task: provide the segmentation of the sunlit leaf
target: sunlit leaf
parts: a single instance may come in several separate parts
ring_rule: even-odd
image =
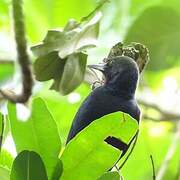
[[[46,172],[45,167],[41,158],[37,153],[32,151],[27,151],[28,150],[24,151],[21,151],[23,152],[19,153],[15,160],[14,160],[12,169],[10,177],[10,180],[48,180]]]
[[[71,124],[76,112],[78,109],[83,100],[91,91],[90,86],[87,84],[82,83],[78,88],[74,90],[73,94],[71,94],[67,96],[60,96],[59,93],[45,89],[41,90],[38,94],[38,96],[44,97],[42,98],[46,100],[49,109],[52,113],[56,121],[58,126],[59,132],[61,138],[62,144],[65,144],[66,140]],[[80,97],[75,101],[73,102],[70,101],[70,97],[75,95]]]
[[[11,127],[11,131],[16,147],[17,151],[20,152],[24,150],[31,150],[37,152],[42,158],[45,164],[49,179],[51,177],[55,167],[58,161],[58,157],[61,147],[60,137],[59,136],[57,126],[51,114],[47,108],[46,105],[42,99],[38,98],[34,100],[32,106],[32,114],[30,118],[26,121],[24,123],[23,121],[18,119],[16,113],[16,108],[14,104],[9,103],[8,108],[10,123]]]
[[[135,134],[138,128],[138,125],[136,121],[128,115],[124,113],[124,117],[122,112],[116,112],[118,113],[113,113],[105,116],[93,122],[86,128],[82,131],[73,139],[69,143],[66,147],[62,155],[61,159],[63,163],[63,172],[61,178],[66,180],[75,179],[79,180],[84,179],[89,180],[96,179],[113,166],[115,162],[121,154],[122,152],[108,144],[103,140],[109,136],[113,136],[122,140],[123,142],[128,144],[132,138]]]

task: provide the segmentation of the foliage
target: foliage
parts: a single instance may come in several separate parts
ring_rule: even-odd
[[[107,136],[111,135],[121,139],[124,142],[128,144],[136,132],[138,127],[137,122],[132,118],[130,116],[120,112],[111,114],[98,119],[85,129],[70,142],[64,150],[59,161],[58,156],[61,149],[59,136],[57,131],[57,127],[43,100],[39,98],[33,100],[32,107],[32,112],[31,117],[27,120],[25,122],[17,118],[15,106],[14,104],[9,104],[8,107],[12,136],[16,145],[16,148],[19,154],[14,161],[11,172],[11,179],[28,179],[26,172],[29,171],[29,175],[30,179],[36,178],[34,176],[46,177],[46,171],[49,179],[58,179],[61,175],[61,179],[83,179],[81,178],[90,179],[96,179],[113,165],[121,153],[117,149],[113,148],[104,142],[104,140]],[[92,137],[93,132],[97,132],[98,129],[98,133]],[[98,167],[95,172],[94,168],[98,163]],[[37,167],[33,168],[33,164],[37,164]],[[46,170],[42,168],[45,166]],[[86,146],[83,146],[85,142]]]
[[[45,168],[43,162],[41,158],[37,153],[30,151],[22,151],[15,159],[13,163],[12,172],[11,170],[10,180],[33,180],[37,179],[42,180],[46,180],[48,179],[46,173]]]
[[[109,168],[113,166],[116,161],[121,154],[118,150],[105,143],[104,140],[110,135],[122,140],[124,143],[128,144],[132,138],[135,134],[138,128],[137,122],[128,115],[124,115],[118,112],[119,113],[114,113],[105,116],[101,118],[90,124],[90,126],[81,132],[68,144],[63,153],[61,157],[63,164],[64,170],[61,179],[67,180],[70,179],[88,179],[86,180],[97,179],[104,172],[108,171]],[[96,134],[93,133],[96,132]]]
[[[70,20],[66,25],[62,31],[53,30],[49,31],[44,39],[42,44],[34,46],[31,49],[35,55],[40,56],[36,60],[35,64],[35,68],[36,79],[41,81],[45,81],[50,79],[54,79],[54,82],[51,88],[52,89],[56,90],[61,92],[61,94],[65,95],[71,92],[78,87],[81,82],[83,81],[85,72],[87,59],[87,55],[82,52],[88,48],[96,46],[99,29],[99,21],[101,17],[101,13],[97,13],[93,18],[86,22],[80,23],[74,20]]]
[[[74,177],[78,175],[87,179],[91,177],[102,180],[115,179],[121,178],[119,172],[106,172],[109,166],[113,165],[114,160],[118,155],[117,150],[109,146],[95,136],[91,137],[91,141],[84,142],[92,150],[87,157],[88,150],[79,145],[88,138],[90,133],[94,134],[96,126],[101,126],[98,131],[108,134],[111,130],[103,126],[111,127],[117,125],[115,131],[122,127],[117,123],[123,119],[113,119],[118,115],[112,114],[95,122],[81,133],[65,147],[66,138],[73,118],[81,103],[90,91],[89,85],[82,83],[86,72],[86,64],[91,63],[98,63],[107,55],[111,47],[122,40],[126,47],[131,42],[139,42],[145,44],[150,54],[150,61],[147,68],[143,75],[137,95],[144,97],[143,90],[146,89],[148,100],[153,100],[152,96],[148,94],[151,90],[156,96],[155,101],[167,108],[173,113],[179,110],[178,98],[175,94],[179,91],[180,80],[179,76],[180,64],[179,44],[180,20],[180,0],[154,0],[150,1],[142,0],[132,0],[128,1],[120,0],[112,0],[101,8],[102,18],[98,15],[96,10],[105,0],[100,1],[98,7],[95,0],[61,0],[40,0],[36,1],[26,0],[23,5],[26,19],[27,38],[36,58],[32,57],[33,61],[34,74],[37,80],[44,83],[35,82],[33,102],[26,105],[30,110],[32,106],[31,116],[26,120],[19,118],[19,113],[24,113],[24,109],[20,109],[14,105],[9,103],[8,108],[9,121],[11,128],[6,128],[0,160],[0,179],[5,180],[14,179],[20,179],[20,175],[26,176],[27,170],[35,176],[40,176],[50,180],[67,179],[68,175]],[[121,175],[126,179],[141,180],[152,178],[152,170],[149,155],[152,154],[155,164],[156,174],[161,167],[174,138],[177,121],[165,118],[163,123],[155,109],[147,107],[141,107],[144,114],[156,119],[161,122],[155,122],[143,117],[140,129],[140,134],[134,151],[121,171]],[[0,86],[10,89],[15,88],[19,89],[19,70],[16,64],[11,62],[3,63],[8,58],[4,57],[4,48],[8,54],[14,55],[12,49],[6,46],[14,47],[11,32],[10,8],[11,2],[7,0],[1,0],[0,11],[0,50]],[[168,180],[175,179],[178,175],[180,145],[178,141],[173,155],[168,163],[163,179]],[[6,140],[10,137],[11,132],[18,153],[15,158],[11,153],[11,148],[7,148]],[[0,111],[6,114],[6,103],[0,98]],[[130,128],[118,132],[118,137],[129,134]],[[67,96],[62,96],[54,91],[50,91],[49,87]],[[27,160],[34,165],[27,168]],[[92,49],[88,48],[96,46],[99,34],[98,46]],[[33,46],[42,40],[41,45]],[[4,37],[10,37],[11,43]],[[46,103],[42,100],[39,96],[45,99]],[[110,119],[116,123],[109,123]],[[93,148],[91,142],[95,142]],[[109,158],[103,154],[109,154]],[[93,17],[97,20],[92,22]],[[15,74],[13,81],[11,77]],[[77,163],[78,167],[73,168]],[[130,122],[134,123],[133,118]]]
[[[23,122],[17,118],[15,105],[11,104],[9,104],[8,108],[9,112],[9,116],[11,128],[12,135],[16,146],[17,151],[20,152],[24,150],[29,150],[37,152],[42,158],[44,162],[47,169],[47,173],[49,178],[52,176],[54,168],[55,168],[57,163],[58,163],[58,157],[61,147],[61,143],[56,124],[52,116],[48,110],[44,102],[40,98],[33,100],[32,108],[33,106],[31,117],[25,122]]]

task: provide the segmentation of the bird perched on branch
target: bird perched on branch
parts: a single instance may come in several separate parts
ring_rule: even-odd
[[[103,64],[95,65],[89,65],[89,68],[97,69],[103,73],[105,81],[103,85],[93,90],[85,100],[82,104],[77,113],[74,119],[67,139],[67,143],[74,137],[82,130],[95,120],[103,116],[114,112],[121,111],[126,113],[130,115],[139,122],[140,116],[140,111],[137,104],[135,97],[135,93],[138,81],[139,73],[138,67],[136,62],[131,58],[127,56],[115,56],[117,57],[107,58]],[[114,137],[107,137],[106,142],[119,149],[123,151],[123,155],[126,152],[129,146],[118,139]]]

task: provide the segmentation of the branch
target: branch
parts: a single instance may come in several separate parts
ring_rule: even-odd
[[[175,118],[176,119],[168,119],[161,114],[161,117],[156,117],[158,118],[154,117],[153,117],[144,113],[143,112],[142,119],[149,120],[157,122],[167,121],[170,122],[168,121],[178,122],[179,119]]]
[[[30,62],[29,57],[27,51],[27,45],[25,35],[25,29],[23,12],[22,5],[22,0],[14,0],[12,1],[13,9],[13,13],[14,27],[15,37],[17,49],[18,58],[18,62],[21,68],[23,85],[22,93],[19,95],[17,95],[13,92],[5,90],[0,90],[0,92],[4,98],[5,98],[15,103],[23,103],[27,102],[32,93],[33,80],[31,71],[30,66]]]
[[[9,59],[5,60],[7,59],[0,59],[0,65],[3,64],[8,64],[13,65],[14,63],[14,61]]]
[[[167,121],[169,120],[176,121],[180,120],[180,114],[178,113],[177,113],[167,110],[164,109],[155,103],[153,103],[143,100],[145,99],[139,99],[138,97],[138,102],[139,104],[149,108],[155,109],[157,111],[161,114],[161,118],[156,119],[152,117],[147,117],[149,116],[144,115],[144,118],[149,119],[156,121]]]

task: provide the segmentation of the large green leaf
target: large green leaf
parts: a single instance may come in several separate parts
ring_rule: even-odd
[[[32,151],[27,151],[28,150],[24,151],[21,151],[23,152],[19,153],[15,160],[14,160],[12,169],[10,177],[10,180],[48,180],[46,172],[45,167],[41,158],[37,153]]]
[[[7,168],[0,167],[0,179],[3,180],[9,180],[10,178],[10,174],[9,170],[5,169]]]
[[[38,98],[33,100],[32,109],[32,114],[30,118],[26,121],[24,122],[18,119],[16,115],[16,108],[14,104],[9,103],[8,105],[8,109],[11,128],[12,135],[16,146],[17,151],[20,152],[23,150],[31,150],[37,152],[42,158],[45,164],[49,178],[51,177],[55,167],[58,162],[58,156],[60,151],[61,145],[60,138],[58,132],[57,126],[51,114],[47,108],[45,103],[44,102],[41,98]]]
[[[100,178],[97,179],[100,180],[120,180],[120,176],[118,172],[108,172],[104,173]]]
[[[93,46],[93,47],[97,45],[97,39],[99,32],[99,22],[101,17],[101,13],[97,13],[90,21],[86,23],[73,26],[75,28],[67,28],[67,24],[66,26],[64,30],[65,31],[52,31],[48,32],[42,44],[37,45],[32,47],[31,49],[36,56],[42,56],[53,51],[59,51],[59,54],[60,58],[64,58],[71,54],[81,51],[86,48],[89,47]],[[68,22],[68,26],[69,24],[71,22]]]
[[[125,39],[125,42],[129,43],[130,42],[137,42],[144,43],[147,47],[149,49],[151,62],[150,60],[148,67],[152,70],[159,70],[163,68],[168,68],[171,66],[176,64],[176,63],[172,57],[175,57],[180,56],[179,46],[180,38],[180,15],[172,8],[160,6],[155,6],[147,9],[137,18],[130,28]]]
[[[61,138],[62,144],[65,144],[69,130],[70,127],[75,114],[86,96],[87,96],[89,92],[91,92],[90,86],[87,84],[82,83],[73,93],[67,96],[60,96],[59,93],[53,92],[55,91],[50,91],[46,89],[39,91],[37,96],[39,96],[46,100],[48,107],[52,113],[56,121],[58,126],[59,132]],[[71,100],[73,97],[73,103]],[[75,100],[74,102],[74,98],[75,96]]]
[[[61,157],[63,164],[63,172],[61,178],[63,180],[80,179],[78,180],[85,179],[87,180],[96,179],[99,177],[110,168],[114,165],[115,162],[122,153],[118,150],[107,144],[104,140],[109,136],[113,136],[118,138],[122,140],[123,142],[128,144],[132,138],[135,134],[138,128],[138,125],[136,121],[128,115],[121,112],[116,112],[118,113],[113,113],[105,116],[93,122],[86,128],[82,131],[72,140],[69,143],[66,147]]]
[[[62,75],[63,76],[59,78],[61,79],[56,79],[54,84],[51,88],[61,92],[61,94],[65,95],[69,93],[79,86],[83,80],[84,78],[85,71],[86,69],[87,55],[82,53],[77,53],[79,54],[73,54],[68,57],[65,63]]]

